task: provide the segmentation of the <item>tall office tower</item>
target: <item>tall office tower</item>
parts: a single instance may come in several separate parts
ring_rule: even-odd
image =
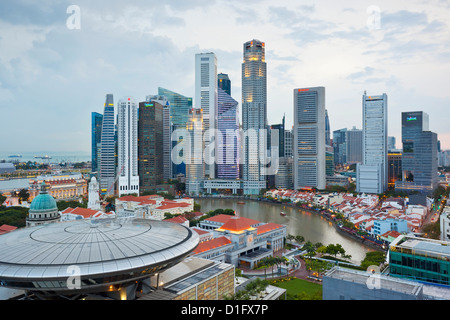
[[[346,162],[346,136],[347,128],[337,130],[333,131],[333,142],[334,160],[334,164],[337,165],[344,165]]]
[[[102,114],[96,112],[92,112],[91,117],[91,160],[91,170],[93,173],[98,171],[99,167],[99,156],[101,144],[101,133],[103,118]]]
[[[164,106],[158,102],[150,99],[152,97],[147,97],[146,102],[139,102],[138,123],[138,173],[140,182],[139,189],[141,192],[146,191],[152,192],[157,190],[157,185],[163,184],[164,172],[163,162],[164,152],[163,137],[164,133],[163,122],[163,114]]]
[[[331,146],[331,140],[330,123],[328,113],[327,109],[326,111],[325,109],[325,142],[327,146]]]
[[[284,134],[285,138],[284,143],[284,157],[291,158],[293,157],[293,137],[292,130],[286,130],[285,128]]]
[[[231,81],[229,78],[228,74],[221,73],[219,74],[218,75],[218,87],[224,90],[227,94],[231,96]]]
[[[430,192],[436,188],[438,182],[437,169],[437,134],[429,131],[429,121],[428,114],[420,111],[416,112],[402,112],[402,142],[403,146],[402,163],[402,181],[397,181],[395,186],[396,190],[411,191],[418,191],[424,193]]]
[[[346,134],[346,163],[349,164],[362,163],[362,130],[358,130],[354,126],[353,129],[347,131]]]
[[[395,189],[395,185],[397,181],[401,181],[402,179],[402,152],[397,151],[393,150],[388,152],[388,189],[391,190]]]
[[[185,146],[187,150],[187,154],[185,155],[186,169],[186,193],[190,195],[198,195],[201,191],[201,184],[205,177],[205,163],[203,157],[204,144],[203,137],[203,114],[202,109],[198,108],[189,110],[189,119],[187,125],[188,141],[185,141]]]
[[[101,148],[99,160],[100,166],[99,182],[100,184],[100,194],[115,195],[116,164],[116,160],[115,156],[116,152],[115,127],[115,114],[113,96],[112,94],[107,94],[104,106],[104,111],[102,124],[101,141]]]
[[[216,155],[217,169],[217,178],[224,179],[239,179],[239,147],[240,143],[238,102],[231,97],[228,93],[219,87],[218,90],[218,122],[217,130],[218,136],[216,137],[217,145]]]
[[[166,96],[158,95],[150,95],[146,97],[146,101],[149,102],[154,101],[158,103],[163,106],[163,141],[162,140],[163,148],[163,178],[164,182],[169,182],[172,178],[172,163],[171,159],[172,143],[171,137],[172,131],[172,124],[170,116],[170,103]]]
[[[268,149],[270,150],[270,146],[274,146],[278,147],[278,157],[280,158],[285,156],[285,117],[283,114],[282,122],[279,124],[275,124],[270,126],[270,129],[268,139],[268,145],[269,143]],[[272,137],[275,137],[278,136],[278,141],[272,141]]]
[[[261,189],[266,188],[266,181],[265,177],[266,173],[266,137],[265,133],[267,126],[267,80],[265,56],[265,43],[258,40],[251,40],[243,44],[242,84],[242,120],[243,136],[242,140],[243,148],[243,189],[244,194],[259,194]]]
[[[334,157],[334,151],[332,146],[327,145],[325,146],[326,150],[325,152],[326,170],[326,176],[332,176],[335,174]]]
[[[188,122],[189,117],[189,113],[193,106],[191,97],[187,97],[185,96],[167,89],[159,87],[158,90],[158,95],[166,97],[169,102],[170,106],[169,113],[170,111],[171,131],[172,129],[171,137],[176,141],[171,141],[171,145],[170,150],[175,146],[180,143],[183,136],[182,134],[178,135],[178,140],[176,137],[172,137],[172,133],[176,135],[177,129],[185,130]],[[186,171],[185,162],[177,163],[171,160],[172,167],[171,170],[171,178],[176,178],[180,174],[185,175]],[[180,157],[184,157],[181,154]]]
[[[375,96],[367,96],[365,91],[363,98],[362,109],[363,119],[363,130],[362,164],[357,164],[357,191],[361,192],[377,194],[382,193],[387,190],[388,177],[387,162],[387,139],[388,135],[387,128],[387,94]]]
[[[396,150],[396,138],[393,136],[389,136],[388,139],[388,151],[392,151]]]
[[[118,135],[117,139],[118,147],[118,166],[117,170],[118,176],[118,190],[119,196],[126,194],[139,194],[138,156],[138,106],[136,101],[130,97],[119,100],[118,105],[118,118],[117,129]]]
[[[293,142],[294,148],[294,159],[293,163],[294,173],[294,188],[297,189],[304,187],[313,187],[319,189],[325,189],[326,185],[326,168],[325,127],[325,87],[313,87],[309,88],[294,89],[294,138]]]
[[[195,55],[195,106],[203,110],[203,120],[205,147],[205,174],[210,178],[215,178],[215,153],[216,149],[215,132],[217,128],[218,88],[217,59],[214,53],[201,53]]]

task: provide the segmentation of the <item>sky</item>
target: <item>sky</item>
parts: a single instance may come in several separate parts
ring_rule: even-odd
[[[326,103],[332,131],[344,128],[362,128],[362,96],[365,90],[368,95],[388,94],[388,134],[397,138],[397,148],[401,148],[401,111],[423,111],[429,114],[430,130],[437,133],[443,150],[450,148],[450,1],[321,0],[317,1],[295,0],[208,0],[152,0],[108,1],[18,0],[12,1],[0,0],[0,153],[47,152],[70,152],[91,153],[91,112],[102,113],[106,94],[112,93],[116,103],[121,97],[131,96],[142,102],[146,95],[157,94],[158,87],[166,88],[195,99],[194,82],[195,53],[215,52],[218,62],[218,72],[227,73],[232,81],[232,97],[241,103],[241,69],[244,42],[254,39],[265,41],[268,90],[268,124],[280,123],[284,113],[288,128],[293,124],[293,92],[295,88],[322,86],[326,87]]]

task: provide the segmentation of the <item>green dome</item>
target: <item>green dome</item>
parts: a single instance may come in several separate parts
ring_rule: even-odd
[[[56,201],[52,196],[47,193],[47,191],[45,183],[44,182],[41,186],[41,191],[39,195],[34,198],[30,205],[30,211],[41,211],[58,210],[57,207]]]
[[[34,211],[53,210],[57,209],[56,201],[51,195],[47,194],[39,194],[38,196],[34,198],[30,206],[30,210]]]

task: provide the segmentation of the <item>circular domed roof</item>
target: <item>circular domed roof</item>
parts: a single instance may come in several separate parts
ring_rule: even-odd
[[[47,193],[47,189],[45,183],[43,182],[41,186],[41,190],[39,195],[34,198],[30,206],[30,211],[41,211],[58,210],[57,206],[56,201],[52,196]]]
[[[96,290],[101,287],[143,279],[168,268],[179,262],[195,249],[199,241],[199,234],[184,226],[170,222],[130,218],[111,219],[75,220],[24,228],[0,236],[0,286],[37,291],[48,291],[75,292],[79,290]],[[72,273],[75,266],[77,276],[81,281],[79,288],[68,288],[68,282]]]

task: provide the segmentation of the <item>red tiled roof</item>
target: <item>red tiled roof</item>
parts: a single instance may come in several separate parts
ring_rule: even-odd
[[[235,217],[233,217],[230,219],[219,228],[222,230],[226,230],[231,231],[238,232],[252,228],[252,224],[254,224],[251,219]]]
[[[187,219],[182,216],[177,216],[169,219],[163,220],[165,221],[174,222],[172,223],[177,223],[181,224],[187,222],[185,221],[189,221]]]
[[[388,231],[382,235],[382,237],[386,237],[390,236],[396,238],[401,235],[400,233],[394,230],[390,230],[392,231]]]
[[[232,243],[229,239],[223,236],[210,240],[204,241],[198,244],[197,248],[192,253],[196,254],[211,250],[215,248],[221,247]]]
[[[266,223],[266,224],[256,227],[257,229],[257,233],[258,235],[261,234],[277,229],[283,227],[282,225],[273,223]]]
[[[16,229],[17,229],[17,227],[4,224],[1,226],[0,227],[0,235],[3,234],[13,231]]]
[[[82,216],[85,218],[90,218],[91,216],[95,216],[99,211],[86,208],[80,208],[82,207],[73,208],[69,207],[63,211],[62,212],[63,214],[68,213],[69,213]]]

